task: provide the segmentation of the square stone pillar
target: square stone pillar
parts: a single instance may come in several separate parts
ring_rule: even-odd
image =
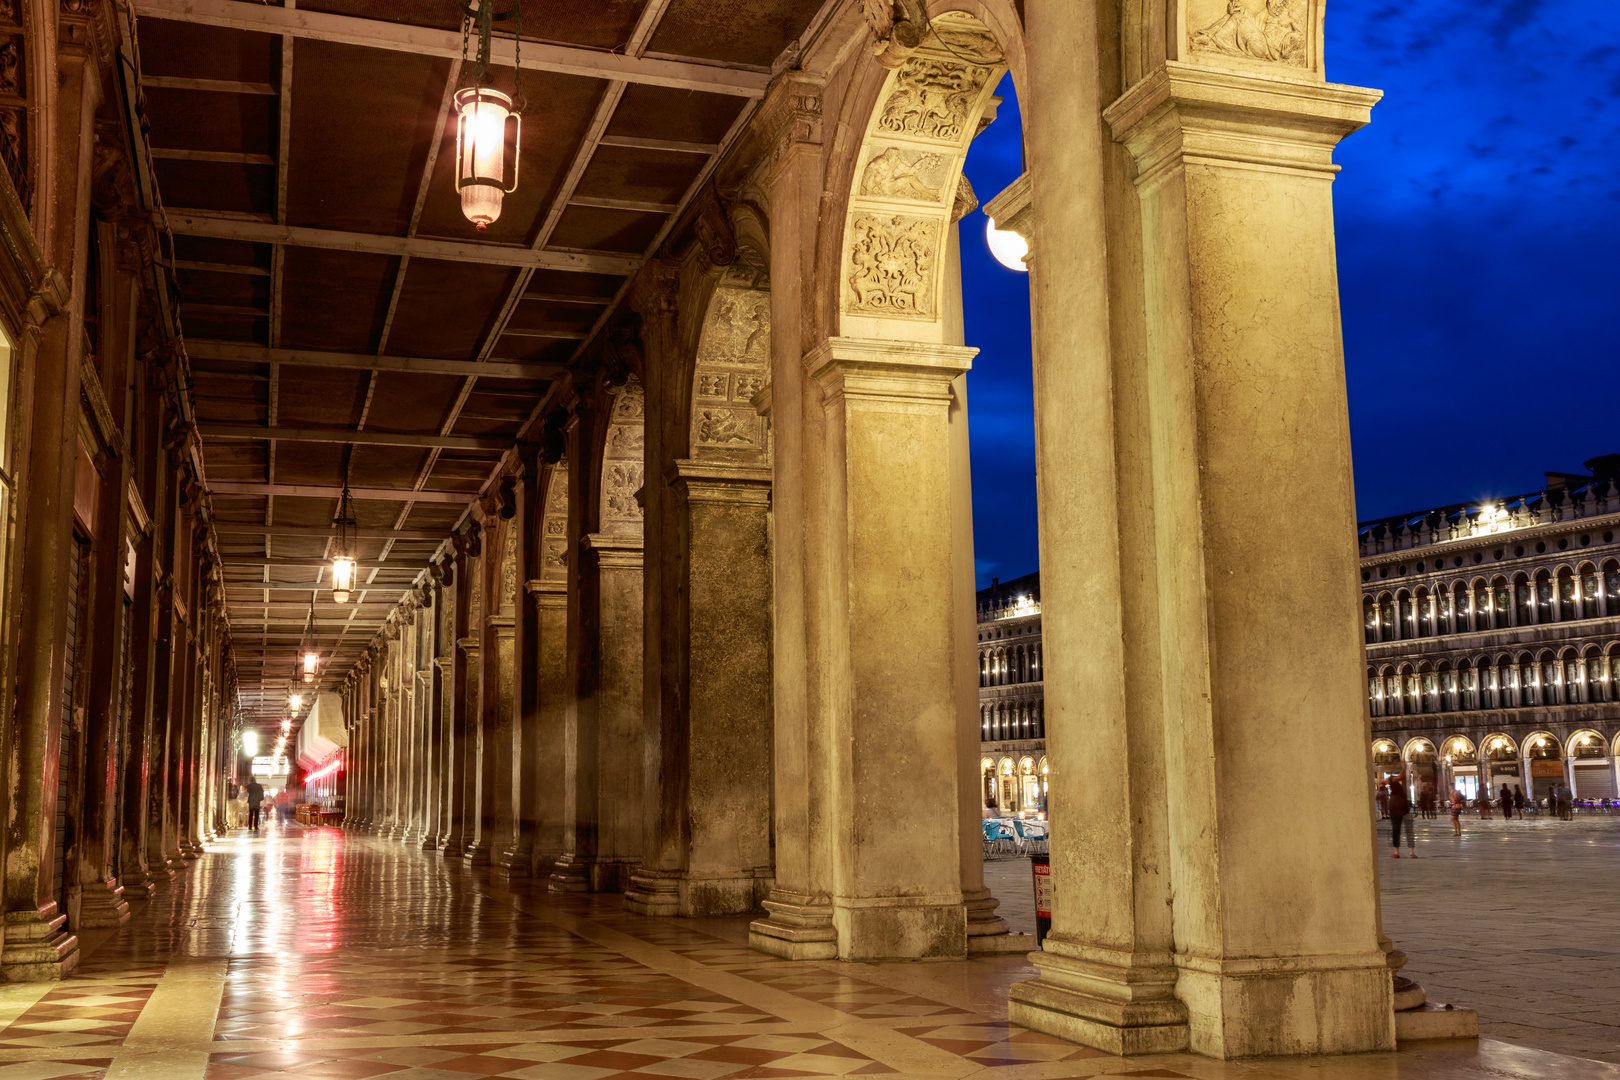
[[[525,737],[524,752],[526,758],[532,754],[535,779],[532,811],[537,821],[531,876],[546,879],[564,850],[565,746],[567,705],[567,587],[564,581],[530,580],[524,586],[536,608],[536,635],[532,650],[538,712],[532,741]]]
[[[503,876],[511,876],[511,857],[515,844],[517,824],[513,799],[516,763],[515,696],[515,619],[509,610],[487,620],[492,655],[485,670],[489,683],[489,694],[485,704],[487,718],[485,776],[491,819],[487,844],[494,870]]]
[[[825,695],[810,728],[813,755],[823,755],[831,786],[826,828],[831,874],[825,885],[839,959],[963,957],[967,950],[966,911],[961,880],[955,570],[952,558],[951,382],[968,368],[975,350],[948,345],[831,338],[804,357],[804,367],[821,390],[825,415],[823,521],[807,523],[825,536]],[[781,955],[793,955],[793,923],[778,923],[778,909],[767,903],[773,917],[752,924],[751,945]]]
[[[669,864],[638,866],[626,897],[626,909],[645,915],[708,916],[756,911],[771,874],[772,739],[769,506],[770,469],[681,459],[665,475],[676,496],[677,531],[682,552],[674,604],[685,647],[680,657],[683,712],[676,717],[679,777],[664,785],[663,804],[653,812],[662,827]]]
[[[592,533],[584,538],[585,574],[596,574],[595,677],[574,670],[577,691],[569,700],[565,748],[568,755],[565,818],[565,852],[551,874],[552,891],[624,891],[640,854],[643,826],[642,811],[643,765],[641,755],[642,717],[642,538],[638,535]]]

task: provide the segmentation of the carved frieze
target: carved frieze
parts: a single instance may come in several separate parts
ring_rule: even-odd
[[[551,471],[544,503],[540,579],[549,582],[565,580],[567,568],[567,529],[569,484],[566,460]]]
[[[605,443],[601,498],[601,527],[603,532],[622,534],[640,533],[644,511],[636,496],[643,484],[645,392],[641,383],[632,377],[614,396]]]
[[[962,139],[970,124],[977,120],[976,103],[990,71],[987,67],[919,56],[909,60],[901,67],[893,89],[878,118],[877,127],[883,133],[954,143]]]
[[[762,254],[751,247],[745,245],[738,248],[737,257],[724,270],[720,279],[720,284],[735,286],[748,289],[763,290],[769,287],[769,269]]]
[[[1310,24],[1308,0],[1228,0],[1224,15],[1191,35],[1193,50],[1249,59],[1280,63],[1303,68],[1310,66],[1307,32]]]
[[[517,558],[516,543],[517,527],[508,526],[505,531],[506,535],[502,555],[500,592],[498,610],[508,612],[515,606],[517,595]]]
[[[851,311],[884,315],[933,316],[934,310],[933,288],[940,224],[936,219],[902,215],[858,213],[852,222],[849,276]]]
[[[952,159],[941,154],[890,147],[870,159],[862,174],[859,193],[865,196],[901,199],[939,204],[952,171]]]

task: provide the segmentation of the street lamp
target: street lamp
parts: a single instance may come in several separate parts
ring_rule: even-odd
[[[503,197],[517,188],[523,98],[521,90],[521,4],[516,0],[506,11],[495,11],[496,0],[474,0],[476,7],[459,0],[464,19],[463,65],[471,71],[471,82],[453,95],[457,111],[456,184],[464,215],[482,232],[500,216]],[[515,95],[509,95],[493,88],[490,55],[493,22],[515,19],[514,40]],[[469,66],[466,51],[476,26],[477,45],[476,61]]]
[[[354,524],[349,489],[346,481],[340,497],[337,522],[338,532],[332,566],[332,586],[334,603],[347,603],[356,578],[356,563],[350,550],[349,525]]]
[[[992,254],[1005,268],[1020,272],[1027,272],[1028,268],[1025,262],[1028,252],[1028,243],[1021,235],[1010,230],[1002,230],[997,228],[994,220],[987,217],[986,240]]]

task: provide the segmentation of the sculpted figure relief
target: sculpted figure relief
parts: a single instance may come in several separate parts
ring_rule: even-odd
[[[850,286],[854,294],[854,310],[901,315],[932,315],[934,253],[937,245],[938,223],[932,220],[901,215],[887,216],[861,214],[854,219],[852,231]]]
[[[741,418],[733,410],[725,408],[702,409],[699,424],[699,441],[711,445],[726,445],[736,443],[750,445],[755,441],[745,427],[752,426],[752,418]]]
[[[989,72],[987,68],[914,57],[902,66],[897,83],[878,120],[879,129],[888,133],[952,142],[961,138],[970,120],[970,113]]]
[[[860,194],[868,196],[911,199],[937,203],[950,170],[950,162],[944,155],[890,148],[869,161],[863,173]]]
[[[1308,20],[1296,17],[1296,7],[1302,7],[1303,0],[1229,0],[1225,15],[1210,26],[1192,34],[1194,48],[1228,55],[1305,67],[1309,64],[1305,35],[1299,24]]]

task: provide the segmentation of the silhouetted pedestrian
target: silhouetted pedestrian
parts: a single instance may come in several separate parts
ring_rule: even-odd
[[[247,786],[248,827],[256,832],[259,826],[261,813],[261,808],[265,795],[264,789],[255,777]]]
[[[1410,856],[1415,858],[1415,827],[1411,819],[1412,807],[1409,794],[1402,779],[1398,777],[1391,779],[1389,786],[1389,808],[1391,827],[1392,856],[1400,859],[1399,851],[1402,825],[1404,821]]]

